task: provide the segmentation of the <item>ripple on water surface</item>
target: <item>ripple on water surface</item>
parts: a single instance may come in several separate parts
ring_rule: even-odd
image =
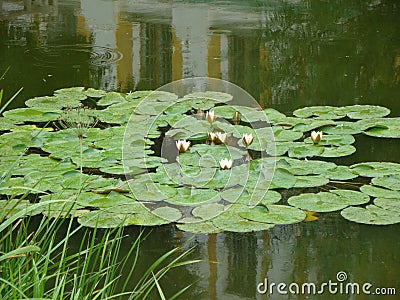
[[[86,45],[56,45],[54,46],[48,46],[35,49],[33,55],[36,65],[43,67],[57,67],[61,65],[70,65],[79,67],[80,65],[87,64],[95,66],[106,66],[117,62],[122,59],[123,55],[121,52],[116,49],[106,47]]]

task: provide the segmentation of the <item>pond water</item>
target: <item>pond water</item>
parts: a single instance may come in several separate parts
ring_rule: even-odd
[[[38,95],[46,95],[61,87],[82,86],[125,92],[158,88],[172,81],[195,76],[220,78],[236,84],[246,90],[264,107],[271,107],[289,115],[297,108],[313,105],[375,104],[389,107],[392,116],[400,116],[400,6],[397,0],[341,1],[260,1],[155,1],[133,1],[64,0],[30,1],[0,0],[0,74],[10,67],[0,84],[7,100],[21,87],[25,87],[10,107],[22,107],[25,100]],[[276,226],[269,231],[243,234],[233,233],[198,235],[183,233],[171,226],[155,227],[142,246],[140,264],[147,265],[164,252],[191,239],[189,245],[197,245],[195,253],[203,262],[170,273],[161,283],[167,295],[187,284],[199,280],[181,299],[320,299],[320,295],[279,295],[276,289],[268,296],[257,293],[257,285],[267,278],[269,283],[321,283],[337,280],[337,273],[345,272],[348,277],[344,283],[372,283],[371,293],[377,287],[395,287],[400,294],[400,225],[368,226],[345,221],[338,213],[322,214],[318,221],[285,226]],[[366,161],[387,161],[400,162],[399,140],[381,140],[363,136],[356,139],[357,154],[334,161],[343,165]],[[397,299],[396,296],[346,295],[339,290],[334,296],[326,290],[323,299]],[[137,228],[126,228],[133,237],[137,235]]]

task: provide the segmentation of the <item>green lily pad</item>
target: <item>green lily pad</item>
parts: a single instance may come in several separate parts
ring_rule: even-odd
[[[343,118],[346,114],[346,113],[338,109],[338,107],[328,106],[311,106],[295,110],[293,113],[296,116],[302,118],[315,117],[323,119],[338,119]]]
[[[326,185],[329,181],[329,179],[321,175],[304,175],[300,176],[296,176],[296,181],[294,187],[297,188],[317,187]]]
[[[229,207],[231,208],[226,212],[217,216],[216,218],[212,219],[212,223],[217,227],[225,231],[236,232],[250,232],[254,231],[267,230],[273,227],[275,225],[270,223],[257,222],[242,218],[239,214],[244,212],[249,211],[250,208],[245,205],[235,204]]]
[[[231,101],[233,98],[233,96],[229,94],[220,92],[211,91],[207,91],[205,92],[196,92],[185,95],[185,99],[189,98],[193,98],[208,99],[223,103],[225,103]]]
[[[321,192],[316,194],[312,193],[305,193],[297,196],[293,196],[288,199],[288,203],[291,205],[305,210],[319,212],[328,212],[340,210],[345,208],[351,205],[357,205],[366,203],[369,201],[369,197],[362,193],[354,191],[339,190],[337,191],[325,192]]]
[[[163,185],[156,183],[145,183],[133,181],[129,183],[129,187],[137,200],[146,201],[159,201],[168,199],[175,196],[177,194],[177,190],[174,188],[169,186]]]
[[[360,190],[364,193],[374,197],[393,198],[399,198],[400,196],[400,191],[396,190],[391,190],[384,188],[379,187],[371,185],[364,185],[360,187]]]
[[[13,199],[9,199],[11,200],[0,200],[0,219],[4,218],[8,218],[15,214],[20,212],[24,212],[24,216],[31,216],[36,215],[42,212],[43,208],[43,207],[36,205],[37,206],[32,206],[32,204],[27,200]]]
[[[151,213],[156,215],[156,216],[166,220],[170,222],[173,222],[179,220],[181,217],[182,219],[182,214],[180,210],[177,209],[172,207],[165,206],[163,207],[159,207],[153,210],[152,211]]]
[[[210,221],[206,221],[204,222],[187,223],[183,224],[177,224],[177,228],[183,231],[198,234],[205,234],[218,233],[223,231],[223,230],[217,227]]]
[[[391,174],[393,175],[388,175],[381,177],[377,177],[372,179],[371,183],[377,186],[399,191],[400,189],[400,174]]]
[[[400,138],[400,118],[386,118],[384,119],[377,120],[373,119],[369,124],[369,127],[364,130],[364,134],[375,137],[390,138]]]
[[[377,198],[374,200],[374,204],[377,206],[390,211],[393,212],[398,212],[396,213],[400,214],[400,198]]]
[[[269,205],[265,206],[257,206],[249,211],[238,213],[243,218],[253,221],[265,223],[280,224],[290,224],[300,222],[304,220],[306,216],[305,212],[299,209],[292,207],[284,205]]]
[[[391,162],[366,162],[364,163],[358,163],[351,166],[350,167],[354,173],[355,173],[361,176],[370,177],[379,177],[387,175],[397,174],[399,169],[400,169],[400,164]]]
[[[345,209],[340,214],[346,219],[354,222],[372,225],[388,225],[398,223],[400,222],[400,212],[393,212],[374,205],[369,205],[365,208],[357,207],[349,207]]]
[[[350,155],[356,152],[356,148],[354,146],[350,145],[342,145],[344,146],[334,147],[324,147],[324,149],[320,156],[325,157],[341,157]]]
[[[115,92],[108,92],[107,94],[103,96],[100,100],[97,101],[97,105],[102,106],[108,106],[112,104],[118,103],[122,103],[126,101],[124,96],[123,95],[123,94]]]
[[[55,109],[48,108],[44,109],[44,108],[37,109],[31,108],[19,108],[10,110],[3,113],[4,117],[12,120],[26,122],[43,122],[54,121],[58,119],[62,113],[61,110],[54,108]]]
[[[364,130],[363,129],[358,123],[359,122],[338,121],[336,121],[334,125],[320,127],[319,130],[323,132],[328,134],[337,136],[344,135],[351,135],[360,133]]]
[[[299,143],[293,143],[289,149],[288,153],[289,157],[299,158],[303,158],[317,156],[321,156],[325,149],[323,146],[320,146],[312,144],[308,145],[309,144]]]
[[[345,166],[337,166],[336,168],[330,169],[327,170],[322,172],[322,175],[332,180],[349,180],[358,177],[358,175],[353,172],[352,171],[349,167]]]
[[[193,216],[204,220],[208,220],[213,218],[217,216],[223,212],[227,209],[229,209],[229,206],[224,206],[223,204],[217,203],[208,203],[194,208],[192,212]]]
[[[46,108],[51,110],[53,109],[70,108],[77,107],[81,105],[81,101],[78,99],[62,97],[52,96],[45,96],[43,97],[36,97],[28,100],[24,103],[29,107],[32,107],[38,109]]]
[[[201,205],[205,203],[211,203],[219,201],[220,197],[219,193],[213,190],[204,189],[188,188],[178,188],[175,195],[164,200],[171,204],[185,206],[196,206]]]
[[[353,106],[348,106],[342,107],[339,109],[342,113],[346,113],[347,116],[352,119],[367,119],[383,117],[389,114],[390,114],[390,110],[388,108],[379,106],[369,105],[351,105]]]
[[[294,187],[296,182],[296,178],[292,173],[285,169],[281,168],[277,168],[276,170],[275,168],[274,176],[271,183],[274,188],[290,188]]]

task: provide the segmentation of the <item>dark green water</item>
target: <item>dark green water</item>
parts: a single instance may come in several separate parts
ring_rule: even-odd
[[[220,78],[235,83],[246,90],[265,107],[273,107],[287,114],[300,107],[311,105],[373,104],[386,106],[392,110],[391,116],[400,116],[400,4],[397,0],[339,1],[124,1],[73,0],[32,1],[0,0],[0,74],[10,67],[0,85],[4,92],[4,100],[10,97],[21,87],[25,88],[10,107],[20,107],[30,97],[49,94],[59,87],[82,86],[127,92],[132,90],[155,89],[174,80],[195,76],[206,76]],[[190,245],[197,245],[195,256],[204,259],[201,263],[171,272],[161,283],[168,294],[195,280],[200,280],[181,299],[267,299],[257,292],[257,284],[268,278],[268,282],[298,283],[313,282],[317,284],[336,280],[337,272],[347,272],[347,282],[359,283],[370,282],[374,287],[395,287],[400,294],[400,250],[399,225],[376,227],[347,222],[336,214],[323,214],[318,221],[287,226],[278,226],[267,232],[243,234],[194,235],[180,232],[171,227],[156,228],[143,244],[140,263],[146,266],[163,253],[191,238]],[[357,154],[335,161],[344,164],[365,161],[400,161],[399,141],[393,140],[356,137]],[[399,299],[395,296],[330,294],[326,292],[322,295],[280,295],[275,291],[268,299]],[[128,228],[134,237],[137,232],[137,228]]]

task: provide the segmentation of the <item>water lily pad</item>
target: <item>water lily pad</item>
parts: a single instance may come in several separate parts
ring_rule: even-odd
[[[369,205],[365,208],[357,207],[349,207],[345,209],[340,214],[346,219],[354,222],[372,225],[388,225],[398,223],[400,222],[400,213],[387,210],[377,206],[373,205]]]
[[[178,220],[182,217],[182,213],[176,208],[171,207],[167,206],[163,206],[165,207],[159,207],[153,210],[152,211],[151,213],[156,215],[157,216],[170,222],[173,222]]]
[[[7,200],[0,200],[0,219],[4,218],[8,218],[15,214],[20,212],[24,212],[24,216],[31,216],[36,215],[42,212],[43,208],[43,207],[36,205],[37,206],[32,206],[32,204],[27,200],[14,199],[11,199]]]
[[[304,175],[300,176],[296,176],[296,181],[294,187],[297,188],[317,187],[325,185],[329,182],[329,179],[321,175]]]
[[[177,228],[183,231],[198,234],[205,234],[218,233],[223,231],[223,230],[217,227],[210,221],[206,221],[204,222],[196,222],[181,224],[177,224]]]
[[[242,213],[247,212],[251,209],[245,205],[235,204],[229,207],[231,208],[228,211],[217,216],[216,218],[212,219],[212,223],[217,227],[225,231],[238,232],[248,232],[266,230],[272,228],[275,224],[260,222],[253,221],[243,218],[238,214]]]
[[[288,153],[289,157],[302,158],[317,156],[319,156],[324,152],[325,148],[322,146],[314,145],[312,144],[310,145],[302,143],[293,143],[289,149]]]
[[[396,213],[400,214],[400,198],[377,198],[374,200],[374,204],[377,206],[390,211],[393,212],[398,212]]]
[[[146,201],[158,201],[165,200],[169,198],[173,197],[177,194],[177,190],[174,188],[169,186],[163,185],[156,183],[146,183],[133,181],[128,184],[130,188],[137,200]]]
[[[357,205],[366,203],[369,201],[369,197],[359,192],[345,190],[347,191],[341,191],[321,192],[316,194],[312,193],[306,193],[299,195],[290,197],[287,202],[291,205],[305,210],[319,212],[328,212],[340,210],[348,206],[353,205]]]
[[[315,117],[323,119],[338,119],[343,118],[346,114],[346,113],[338,109],[338,107],[330,106],[311,106],[295,110],[293,113],[296,116],[302,118]]]
[[[218,102],[225,103],[231,101],[233,98],[233,96],[229,94],[220,92],[210,91],[207,91],[203,92],[196,92],[185,95],[185,98],[200,98],[213,100]]]
[[[114,92],[108,92],[107,94],[103,96],[100,100],[97,101],[97,105],[102,106],[106,106],[117,103],[122,103],[126,101],[124,95],[120,93]]]
[[[127,214],[115,213],[105,211],[101,210],[95,210],[97,211],[92,211],[83,215],[78,218],[78,222],[83,225],[87,227],[98,228],[114,228],[120,226],[125,226],[129,225],[128,216]]]
[[[336,121],[334,125],[320,127],[319,130],[325,133],[332,135],[340,136],[341,135],[351,135],[361,133],[364,129],[356,122],[340,121]]]
[[[282,127],[280,126],[277,126],[273,127],[274,137],[275,135],[275,141],[278,142],[294,141],[299,139],[303,136],[303,132],[300,131],[286,130]]]
[[[29,107],[33,107],[39,109],[43,108],[54,109],[59,109],[68,107],[69,108],[73,107],[77,107],[81,105],[81,101],[78,99],[61,97],[53,96],[45,96],[43,97],[36,97],[28,100],[24,103]]]
[[[85,100],[87,97],[87,96],[84,91],[84,87],[72,87],[68,88],[64,88],[56,90],[54,93],[57,97],[61,97],[67,99]]]
[[[334,147],[324,147],[324,149],[320,156],[325,157],[341,157],[350,155],[356,152],[356,148],[354,146],[350,145],[342,145],[344,146]]]
[[[327,170],[322,172],[323,176],[324,176],[332,180],[349,180],[358,177],[358,175],[353,172],[349,167],[345,166],[337,166],[336,168],[330,169]]]
[[[86,96],[94,98],[100,98],[107,94],[107,92],[103,90],[100,90],[92,88],[89,88],[84,92]]]
[[[379,106],[369,105],[353,105],[349,106],[345,106],[340,108],[341,113],[346,113],[347,116],[352,119],[369,119],[374,118],[383,117],[389,114],[390,114],[390,110],[388,108]]]
[[[374,197],[393,198],[400,198],[400,191],[396,190],[391,190],[384,188],[379,187],[371,185],[364,185],[360,187],[360,190],[364,193]]]
[[[285,169],[281,168],[277,168],[276,170],[275,168],[274,176],[272,180],[272,187],[277,188],[293,188],[296,182],[296,177],[290,172]]]
[[[371,183],[378,186],[387,188],[392,190],[396,190],[399,191],[400,189],[400,174],[391,174],[393,175],[388,175],[381,177],[377,177],[372,179]]]
[[[188,188],[178,188],[175,195],[164,200],[167,202],[175,205],[188,206],[196,206],[201,205],[205,203],[211,203],[219,201],[220,197],[219,193],[213,190],[202,189]]]
[[[365,134],[370,136],[386,138],[400,138],[400,118],[385,118],[387,119],[375,120],[371,120],[369,127],[364,130]]]
[[[241,217],[249,220],[259,222],[277,224],[290,224],[300,222],[304,220],[306,216],[305,212],[299,209],[292,207],[284,205],[269,205],[265,206],[257,206],[249,211],[238,213]]]
[[[217,203],[208,203],[194,208],[192,211],[193,216],[204,220],[208,220],[213,218],[217,216],[223,212],[227,209],[229,209],[229,206],[224,206],[223,204]]]
[[[16,109],[10,110],[3,113],[3,115],[9,119],[17,121],[30,122],[43,122],[54,121],[58,119],[62,113],[61,110],[54,108],[53,109],[49,108],[44,109],[44,108],[37,109],[31,108],[18,108]]]
[[[391,162],[364,162],[366,163],[361,163],[355,164],[349,167],[355,172],[355,173],[361,176],[370,177],[379,177],[387,175],[397,174],[399,169],[400,169],[400,164]]]

